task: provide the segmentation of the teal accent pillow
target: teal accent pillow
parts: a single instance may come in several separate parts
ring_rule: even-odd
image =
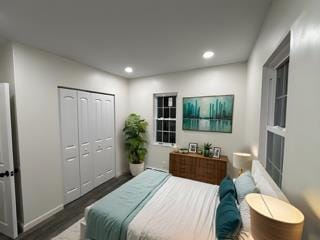
[[[241,229],[241,223],[242,225],[240,212],[236,204],[236,200],[232,194],[228,193],[223,199],[220,203],[217,209],[216,216],[216,236],[218,240],[228,240],[235,239],[238,235]]]
[[[226,177],[221,181],[219,189],[220,202],[228,193],[231,193],[234,198],[237,198],[236,193],[235,185],[234,184],[233,180],[228,177]]]
[[[244,200],[245,196],[250,193],[258,193],[259,191],[259,189],[257,188],[253,178],[250,172],[248,171],[246,171],[246,172],[240,175],[235,181],[235,186],[237,194],[238,201],[239,203]]]

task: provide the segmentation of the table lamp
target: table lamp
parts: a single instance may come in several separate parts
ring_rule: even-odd
[[[243,173],[245,171],[243,170],[247,170],[251,169],[252,161],[252,155],[248,153],[234,153],[233,156],[233,166],[238,169],[239,169],[239,175]]]
[[[281,200],[269,196],[254,193],[248,194],[245,198],[250,208],[251,226],[251,233],[253,238],[259,240],[269,239],[272,240],[301,240],[303,230],[304,220],[304,216],[301,211],[296,208],[290,204]]]

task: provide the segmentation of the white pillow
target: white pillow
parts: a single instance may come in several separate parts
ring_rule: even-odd
[[[261,194],[267,195],[284,201],[289,202],[285,195],[284,195],[280,189],[273,180],[262,165],[258,160],[254,160],[252,166],[252,175],[255,181],[257,187],[260,191]]]

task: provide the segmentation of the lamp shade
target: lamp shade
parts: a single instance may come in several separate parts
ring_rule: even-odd
[[[252,159],[252,155],[248,153],[234,153],[233,156],[233,166],[238,169],[245,170],[251,169]]]
[[[251,224],[251,231],[253,238],[258,240],[262,239],[289,240],[301,240],[303,230],[304,220],[304,215],[296,208],[290,204],[281,200],[268,196],[260,194],[253,193],[249,194],[245,198],[250,208]]]

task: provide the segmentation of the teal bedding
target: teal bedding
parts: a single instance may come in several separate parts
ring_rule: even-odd
[[[88,213],[87,220],[86,239],[99,240],[125,240],[127,232],[128,226],[131,221],[157,191],[166,181],[170,175],[164,172],[153,170],[147,170],[142,173],[95,203]]]

